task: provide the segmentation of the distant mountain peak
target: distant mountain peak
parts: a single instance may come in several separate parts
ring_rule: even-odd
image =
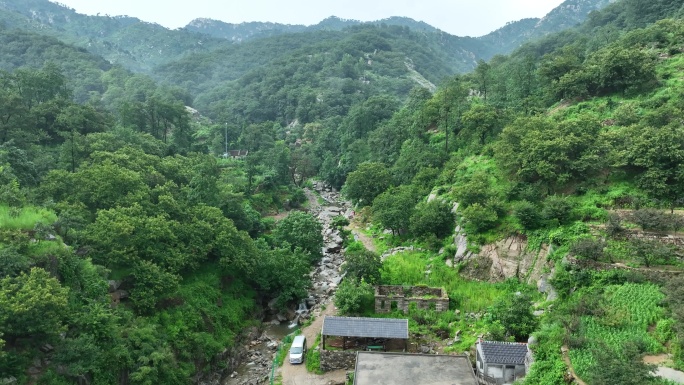
[[[583,22],[591,11],[600,9],[618,0],[566,0],[542,18],[528,18],[509,23],[502,27],[484,36],[478,38],[479,41],[487,42],[500,49],[505,53],[511,52],[525,42],[533,39],[540,38],[548,34],[570,28]]]

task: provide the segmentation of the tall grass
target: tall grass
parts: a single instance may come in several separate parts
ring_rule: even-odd
[[[443,287],[448,293],[450,300],[450,308],[460,310],[464,312],[481,312],[494,303],[506,290],[500,285],[467,280],[460,276],[456,270],[447,266],[439,259],[431,260],[428,254],[419,252],[399,254],[389,257],[384,261],[381,273],[383,283],[394,285],[415,285],[422,284],[434,287]]]
[[[48,224],[52,224],[58,219],[55,213],[49,210],[42,208],[38,208],[31,206],[20,208],[11,208],[7,206],[0,205],[0,229],[19,230],[32,230],[37,223]]]
[[[320,367],[320,349],[318,349],[321,339],[320,333],[319,333],[313,345],[307,351],[305,363],[306,368],[308,372],[319,374],[322,374],[323,372]]]

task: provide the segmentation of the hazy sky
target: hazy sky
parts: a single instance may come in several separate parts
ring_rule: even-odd
[[[185,26],[193,19],[203,17],[234,23],[249,21],[267,21],[288,24],[315,24],[329,16],[366,21],[378,20],[392,16],[404,16],[423,21],[445,31],[458,36],[480,36],[503,26],[508,22],[530,17],[542,17],[564,0],[337,0],[151,0],[52,0],[76,9],[78,13],[109,15],[126,15],[136,17],[148,22],[155,22],[170,28],[177,28]]]

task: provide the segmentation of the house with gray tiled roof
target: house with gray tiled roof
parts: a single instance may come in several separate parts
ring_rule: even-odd
[[[476,345],[476,370],[478,381],[481,385],[502,385],[511,384],[518,379],[523,378],[526,374],[528,366],[531,360],[531,353],[526,343],[519,343],[488,341],[484,341],[480,340]]]

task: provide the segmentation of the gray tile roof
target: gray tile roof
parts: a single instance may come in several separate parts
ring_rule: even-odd
[[[332,316],[326,316],[323,321],[322,334],[328,336],[355,337],[385,338],[400,339],[408,339],[408,319],[368,318],[340,317]]]
[[[527,344],[519,343],[484,341],[480,341],[484,361],[489,364],[512,364],[523,365],[527,351]]]

